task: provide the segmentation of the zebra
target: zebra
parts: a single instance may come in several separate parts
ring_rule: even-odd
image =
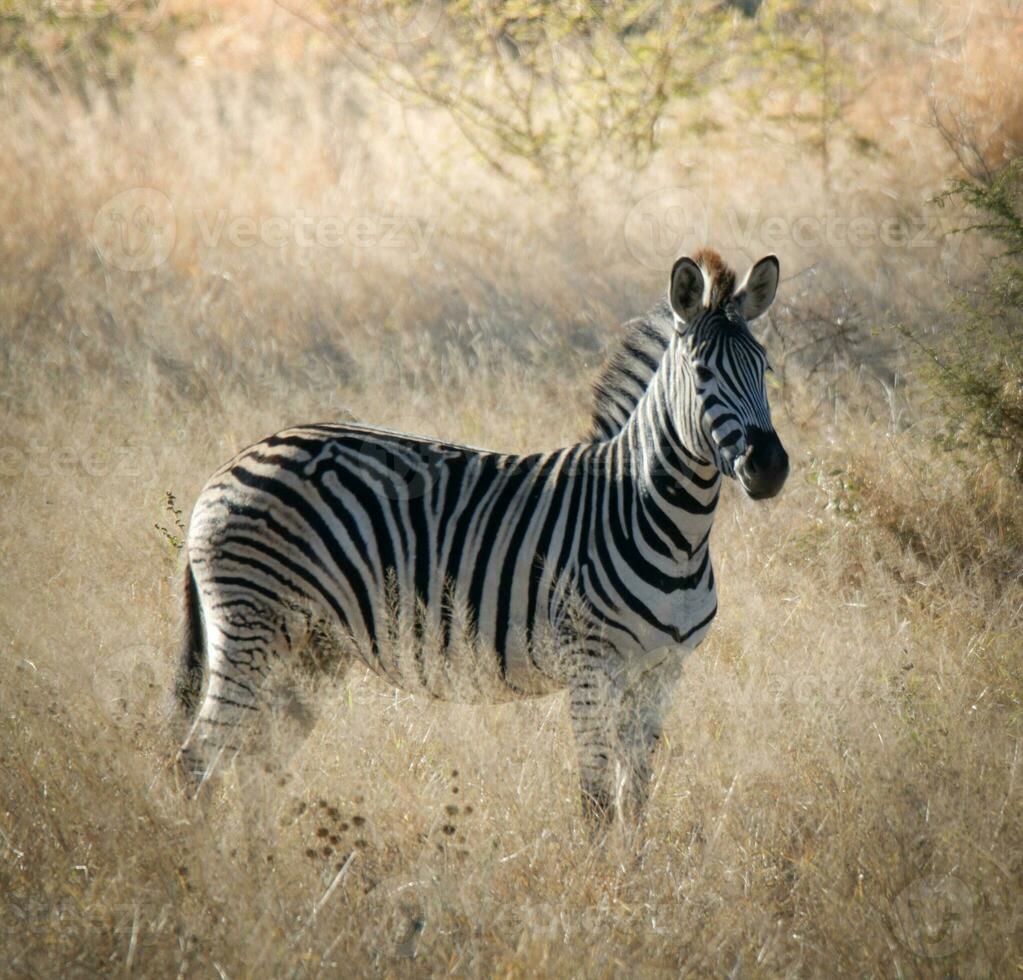
[[[718,254],[707,248],[673,263],[665,303],[630,326],[597,383],[590,438],[557,451],[508,455],[355,423],[312,424],[286,429],[245,449],[213,474],[196,500],[185,543],[185,625],[176,695],[189,728],[178,759],[196,793],[224,754],[237,754],[247,724],[271,701],[269,679],[284,664],[339,678],[358,660],[395,687],[450,701],[496,702],[568,691],[584,812],[598,823],[641,812],[649,791],[654,749],[685,658],[703,640],[718,609],[709,542],[723,475],[736,479],[750,499],[766,499],[780,492],[789,471],[788,457],[772,424],[765,383],[766,353],[748,326],[772,304],[779,280],[779,261],[772,254],[754,263],[740,284]]]

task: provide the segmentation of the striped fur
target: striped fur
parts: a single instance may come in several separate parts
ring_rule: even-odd
[[[685,324],[677,313],[660,362],[618,432],[549,453],[515,457],[355,424],[319,424],[288,429],[248,448],[214,474],[195,503],[187,540],[190,585],[200,604],[208,687],[181,755],[187,771],[201,782],[222,753],[238,749],[242,723],[255,716],[266,700],[267,680],[280,661],[293,662],[339,677],[357,659],[396,687],[441,699],[493,702],[569,689],[585,804],[594,814],[608,816],[618,802],[636,809],[643,801],[662,716],[686,654],[702,640],[718,608],[708,543],[723,474],[734,474],[750,432],[772,431],[763,380],[764,356],[734,303],[704,306]],[[185,643],[184,675],[194,679],[196,642]],[[194,684],[181,685],[186,707]]]
[[[621,430],[645,391],[664,354],[675,328],[675,320],[668,298],[663,298],[644,315],[626,322],[621,328],[622,336],[606,361],[594,386],[594,404],[590,435],[594,439],[607,439]],[[696,252],[692,258],[701,269],[707,284],[705,305],[720,309],[733,296],[736,284],[735,275],[716,251],[704,248]]]

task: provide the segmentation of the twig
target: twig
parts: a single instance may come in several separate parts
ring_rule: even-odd
[[[342,865],[321,898],[317,901],[305,922],[292,939],[291,946],[295,947],[303,936],[314,923],[318,915],[328,902],[339,885],[346,875],[356,856],[357,852],[353,850]]]
[[[135,907],[133,921],[128,950],[125,963],[125,972],[130,974],[132,967],[137,947],[140,919],[138,906]]]
[[[324,894],[314,907],[313,912],[310,918],[310,923],[327,903],[336,889],[347,873],[356,856],[357,852],[353,850],[343,864],[328,887]]]

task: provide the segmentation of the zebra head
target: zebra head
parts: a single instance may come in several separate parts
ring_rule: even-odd
[[[771,254],[755,263],[737,287],[735,275],[714,251],[705,250],[677,260],[672,270],[668,296],[682,353],[682,397],[690,403],[682,406],[682,418],[692,420],[689,435],[698,454],[711,461],[721,473],[736,478],[751,499],[771,498],[781,490],[789,471],[789,459],[772,424],[765,383],[767,355],[747,324],[766,311],[773,301],[779,280],[779,261]]]

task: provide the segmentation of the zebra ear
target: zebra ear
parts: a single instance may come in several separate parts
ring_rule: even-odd
[[[761,259],[752,266],[742,282],[735,291],[734,300],[745,320],[749,322],[766,312],[774,300],[780,276],[780,265],[777,257],[772,254]]]
[[[691,321],[703,305],[704,277],[700,268],[692,258],[685,256],[677,260],[672,269],[669,288],[669,301],[674,314],[686,322]]]

